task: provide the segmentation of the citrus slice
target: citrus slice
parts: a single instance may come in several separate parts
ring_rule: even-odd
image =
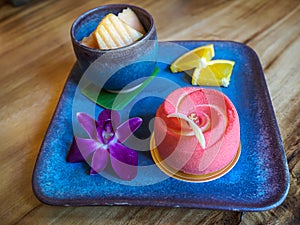
[[[215,54],[213,44],[209,44],[209,45],[202,46],[192,50],[184,54],[177,59],[171,64],[170,68],[173,73],[178,72],[189,70],[198,67],[200,58],[204,58],[206,61],[210,61],[214,56]]]
[[[185,115],[181,113],[172,113],[167,116],[167,118],[171,118],[173,117],[185,120],[190,126],[192,129],[202,148],[205,149],[205,145],[206,145],[205,139],[202,131],[200,127],[191,119]]]
[[[192,77],[192,85],[214,86],[221,86],[228,87],[230,80],[230,79],[235,62],[234,61],[224,60],[214,60],[206,62],[206,66],[207,67],[199,66],[194,70]],[[203,65],[203,63],[199,63],[199,65]]]

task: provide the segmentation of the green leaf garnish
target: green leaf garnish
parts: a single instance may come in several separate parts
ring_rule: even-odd
[[[152,80],[158,73],[160,68],[156,67],[155,68],[155,69],[151,75],[142,83],[142,85],[135,90],[127,93],[112,93],[102,89],[99,94],[99,89],[95,84],[91,83],[81,89],[82,94],[84,95],[92,101],[104,108],[108,109],[117,110],[121,110],[137,96]]]

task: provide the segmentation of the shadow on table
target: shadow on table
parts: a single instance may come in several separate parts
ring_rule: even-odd
[[[9,2],[14,6],[20,6],[25,4],[33,0],[7,0],[5,1]]]

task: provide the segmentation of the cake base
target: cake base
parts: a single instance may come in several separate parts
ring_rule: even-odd
[[[168,175],[169,176],[174,178],[180,180],[188,182],[193,182],[197,183],[206,182],[214,180],[223,176],[231,170],[236,164],[240,156],[241,150],[241,143],[239,146],[237,153],[231,162],[223,168],[215,172],[207,174],[196,175],[194,174],[188,174],[181,171],[178,171],[174,169],[165,163],[164,162],[160,155],[156,146],[154,137],[154,133],[153,132],[151,137],[150,144],[150,149],[151,155],[154,161],[161,171]]]

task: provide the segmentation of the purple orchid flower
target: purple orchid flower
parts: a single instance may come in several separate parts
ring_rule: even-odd
[[[122,144],[132,135],[132,133],[139,128],[142,123],[142,119],[137,117],[128,120],[121,124],[120,123],[120,117],[117,111],[109,110],[104,110],[99,114],[97,122],[88,115],[81,112],[76,114],[80,125],[81,125],[90,137],[87,139],[78,137],[74,137],[67,159],[68,162],[77,162],[90,161],[91,169],[89,174],[96,174],[104,170],[110,160],[111,165],[116,174],[121,178],[125,180],[131,180],[136,176],[137,172],[138,156],[136,151]]]

